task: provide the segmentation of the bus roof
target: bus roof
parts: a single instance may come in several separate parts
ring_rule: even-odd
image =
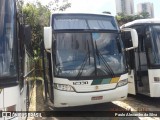
[[[66,15],[68,14],[71,15],[77,14],[76,15],[78,14],[81,15],[99,15],[110,16],[115,17],[113,15],[104,13],[69,13],[65,12],[62,12],[58,13],[52,13],[52,15],[64,15],[62,14]]]
[[[145,24],[156,23],[160,23],[160,19],[137,19],[139,20],[135,20],[131,22],[129,22],[121,26],[121,28],[126,27],[132,26],[132,25]]]

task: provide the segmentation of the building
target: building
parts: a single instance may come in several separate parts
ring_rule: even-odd
[[[134,2],[133,1],[135,0],[115,0],[116,4],[116,13],[123,13],[127,15],[133,15],[134,13]]]
[[[147,2],[145,3],[139,3],[137,6],[137,12],[140,13],[144,12],[148,12],[151,18],[155,17],[154,16],[154,10],[153,3]]]

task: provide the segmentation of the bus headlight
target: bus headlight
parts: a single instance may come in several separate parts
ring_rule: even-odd
[[[60,84],[54,83],[54,88],[59,90],[71,92],[74,92],[74,88],[73,90],[72,86],[65,84]]]
[[[117,85],[117,87],[120,87],[126,85],[128,83],[128,79],[124,79],[124,80],[119,81]]]

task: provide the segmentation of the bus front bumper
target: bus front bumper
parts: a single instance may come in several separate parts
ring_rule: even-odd
[[[54,90],[54,107],[65,107],[78,106],[94,104],[104,103],[118,100],[122,100],[127,98],[128,90],[128,85],[124,85],[126,86],[122,86],[112,90],[96,92],[80,93],[72,92],[62,91],[55,89]]]

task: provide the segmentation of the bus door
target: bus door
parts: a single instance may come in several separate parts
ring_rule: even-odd
[[[136,94],[136,90],[135,75],[135,70],[134,72],[135,64],[134,59],[135,53],[134,55],[134,50],[129,50],[131,51],[126,51],[126,59],[128,70],[128,93],[131,94],[135,95]],[[128,32],[122,32],[122,37],[123,43],[125,48],[129,48],[129,47],[133,46],[131,40],[131,34]]]
[[[149,87],[149,83],[148,70],[148,66],[146,54],[145,40],[146,38],[145,39],[145,34],[144,30],[145,30],[144,26],[137,26],[133,28],[136,29],[138,34],[138,39],[139,43],[138,47],[135,51],[135,58],[134,63],[135,63],[134,67],[135,66],[134,70],[135,72],[135,77],[134,75],[136,86],[135,86],[136,88],[136,92],[141,94],[148,95],[149,95],[150,92]]]
[[[44,84],[44,88],[43,88],[45,92],[45,101],[47,101],[47,100],[48,94],[51,102],[53,102],[54,98],[53,97],[54,92],[53,94],[53,82],[52,75],[52,71],[51,66],[52,68],[51,57],[51,53],[46,51],[45,51],[44,47],[44,43],[42,41],[41,46],[41,48],[42,52],[41,50],[43,57],[43,71],[44,69],[43,74]]]
[[[55,102],[53,101],[54,99],[54,93],[53,82],[52,69],[52,65],[51,61],[52,63],[51,58],[51,54],[49,53],[47,53],[48,61],[48,66],[49,64],[48,71],[49,78],[50,84],[49,83],[50,87],[50,94],[51,102]]]

